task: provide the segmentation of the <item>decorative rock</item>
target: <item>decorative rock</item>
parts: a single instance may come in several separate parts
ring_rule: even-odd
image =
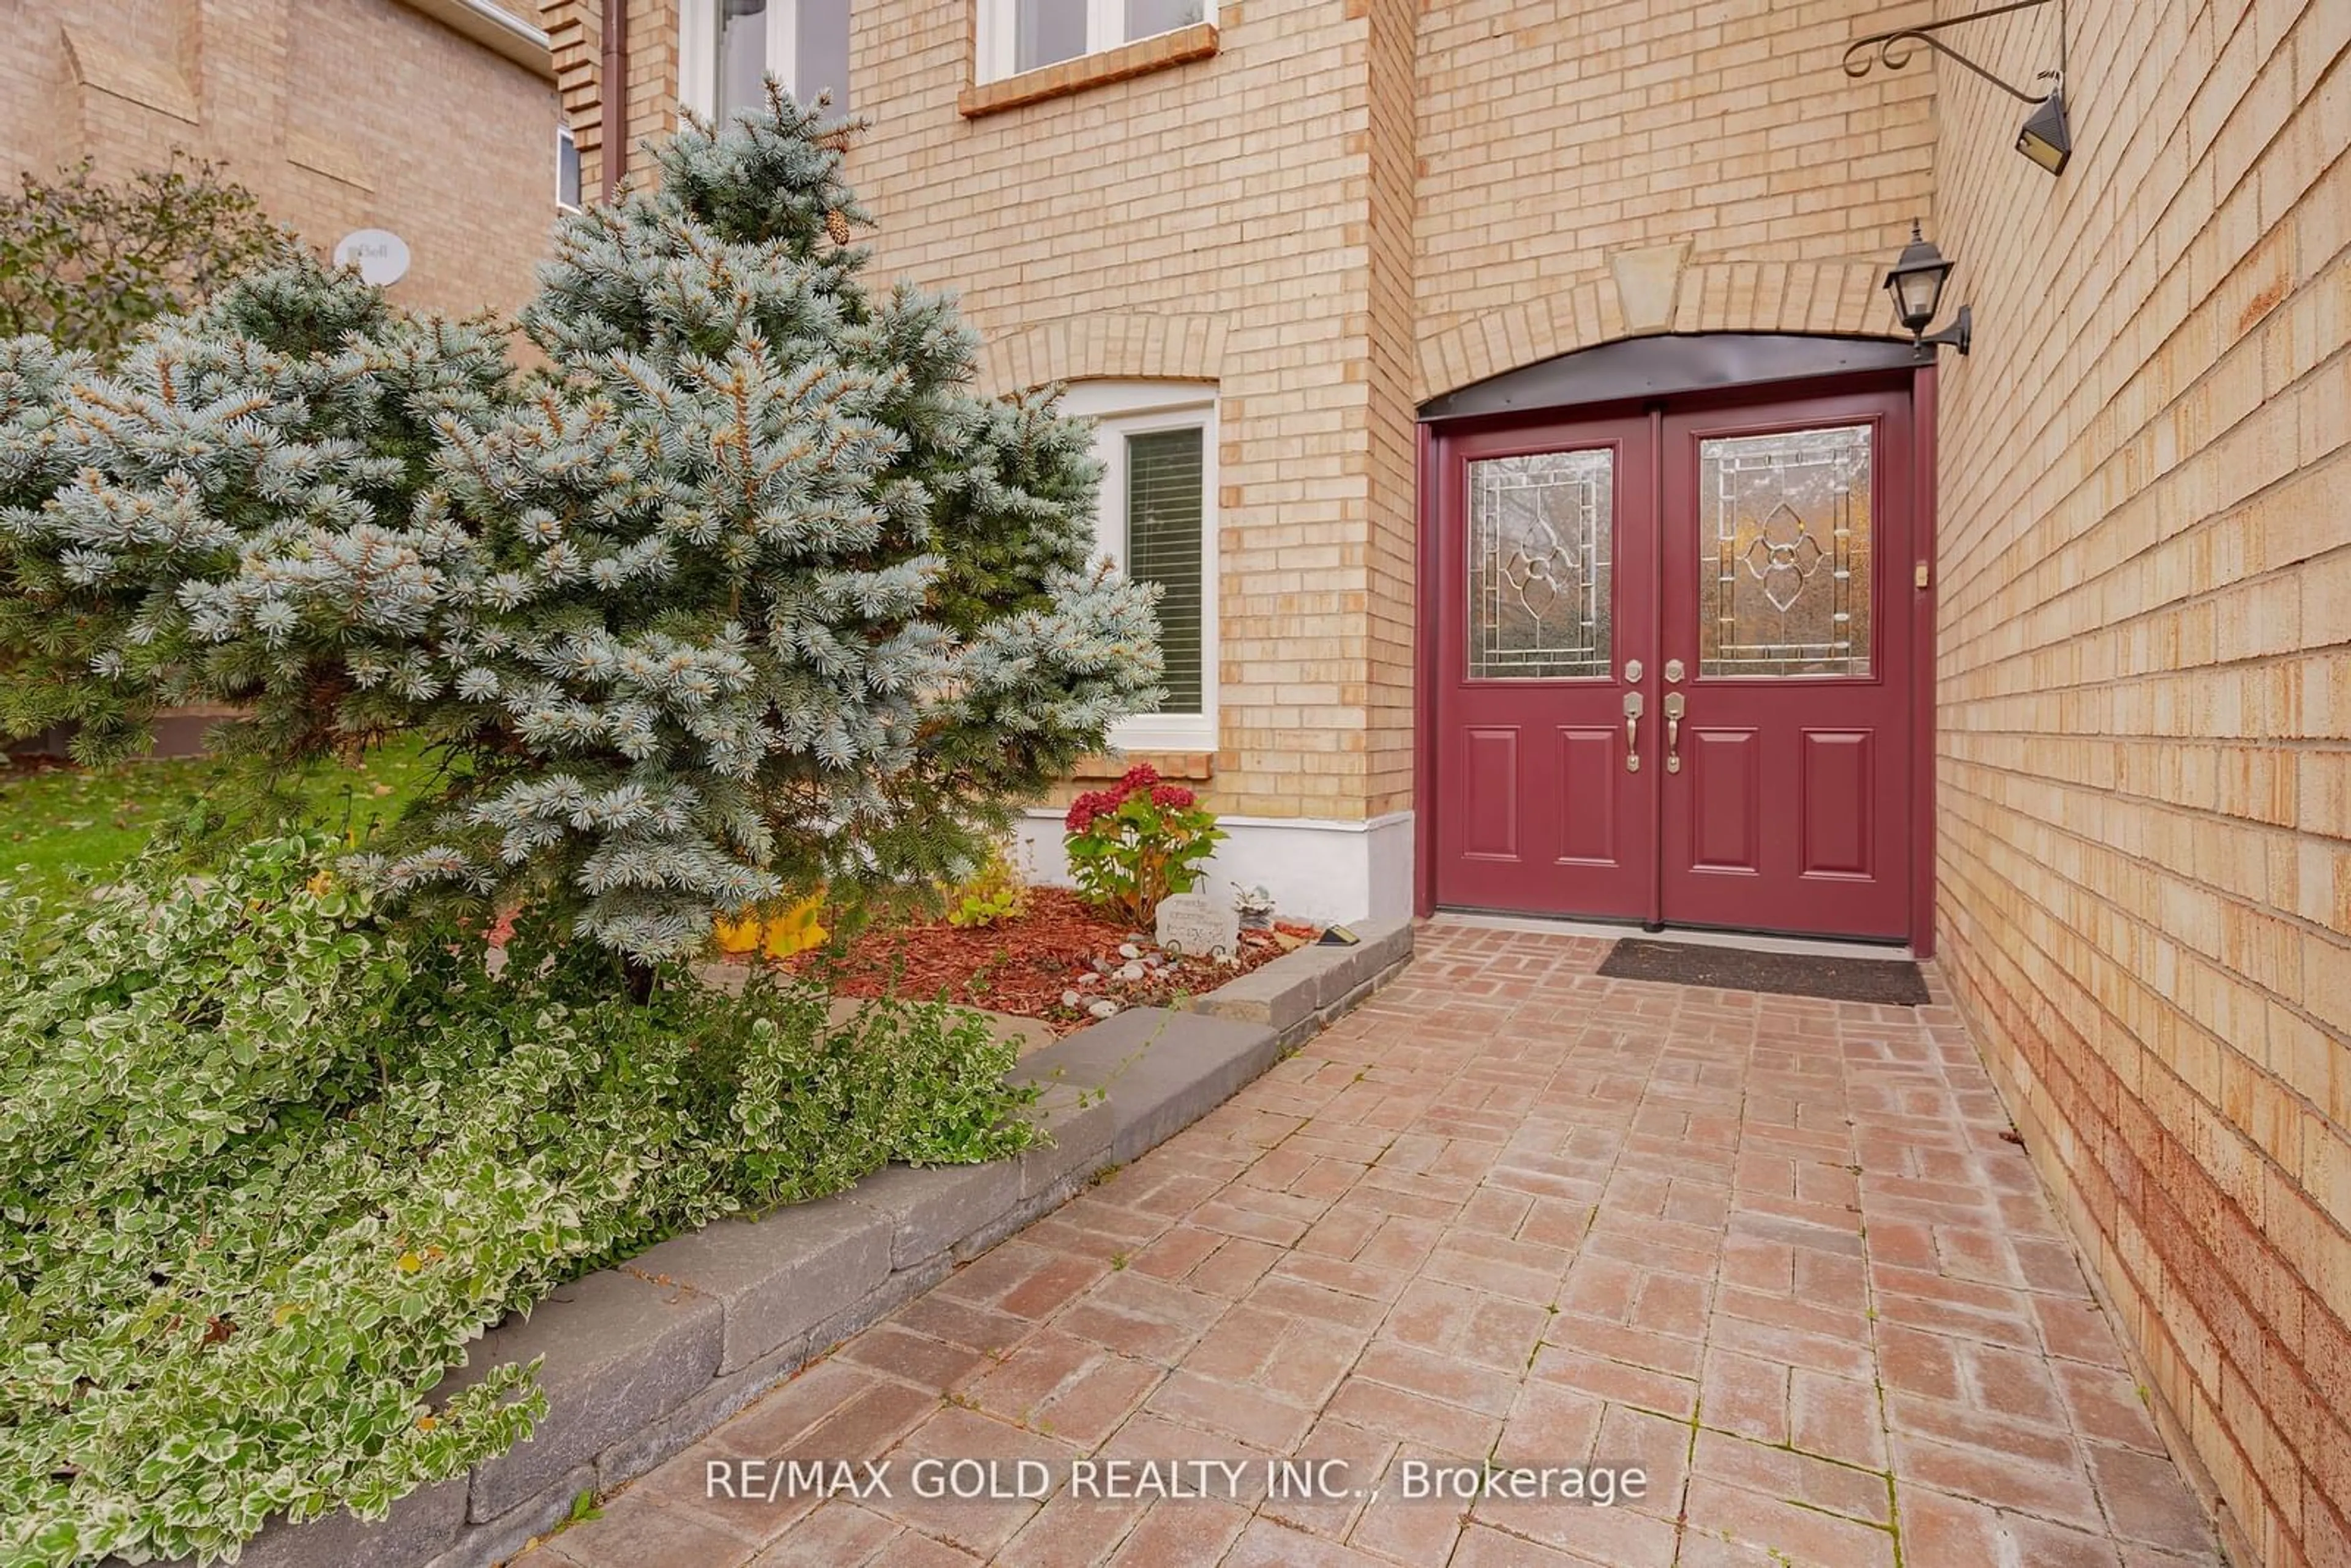
[[[1144,967],[1139,962],[1129,962],[1119,968],[1113,977],[1119,980],[1131,982],[1141,979],[1144,973]]]
[[[1120,1005],[1114,1000],[1104,998],[1092,1002],[1088,1009],[1089,1014],[1099,1019],[1108,1019],[1120,1012]]]
[[[1196,893],[1172,895],[1161,901],[1157,912],[1159,946],[1169,951],[1202,957],[1238,949],[1238,916],[1233,909],[1222,908],[1206,895]]]
[[[1078,976],[1078,983],[1081,986],[1091,986],[1100,983],[1101,977],[1099,973],[1090,970]]]
[[[1061,998],[1062,1006],[1069,1007],[1074,1007],[1078,1005],[1081,999],[1081,993],[1073,988],[1063,991]]]
[[[1141,948],[1134,942],[1130,941],[1122,944],[1118,949],[1119,956],[1126,959],[1133,960],[1141,957]]]

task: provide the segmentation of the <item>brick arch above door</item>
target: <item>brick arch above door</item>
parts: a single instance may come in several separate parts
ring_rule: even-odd
[[[1891,322],[1881,288],[1884,265],[1870,261],[1779,262],[1702,261],[1681,268],[1670,321],[1655,331],[1876,335],[1887,333]],[[1476,315],[1419,339],[1414,397],[1416,403],[1530,364],[1630,336],[1616,284],[1611,275],[1603,272],[1568,288]]]
[[[1220,380],[1228,325],[1223,316],[1186,313],[1111,312],[1077,314],[1042,321],[989,340],[983,352],[982,375],[985,390],[996,392],[1090,379],[1214,382]]]

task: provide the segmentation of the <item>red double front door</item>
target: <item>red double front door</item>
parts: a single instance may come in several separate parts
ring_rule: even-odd
[[[1436,439],[1435,525],[1441,529],[1436,618],[1435,902],[1451,907],[1872,938],[1911,936],[1910,430],[1907,393],[1892,392],[1485,428]]]

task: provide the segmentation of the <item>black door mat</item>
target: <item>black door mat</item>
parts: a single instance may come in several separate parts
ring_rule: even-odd
[[[1930,999],[1917,963],[1908,960],[1833,957],[1755,951],[1735,947],[1627,938],[1617,941],[1597,971],[1604,977],[1898,1006],[1925,1006]]]

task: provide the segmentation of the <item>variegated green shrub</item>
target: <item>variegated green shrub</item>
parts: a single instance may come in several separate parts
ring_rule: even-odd
[[[710,1218],[835,1191],[891,1158],[935,1164],[992,1157],[1023,1147],[1032,1134],[1002,1076],[1012,1057],[975,1019],[932,1008],[879,1008],[835,1027],[820,993],[756,979],[740,1000],[673,983],[641,1008],[609,999],[609,959],[585,944],[552,948],[517,931],[501,976],[455,931],[390,936],[333,873],[326,841],[292,839],[254,845],[211,879],[186,879],[156,860],[68,912],[18,900],[0,946],[0,1564],[219,1555],[278,1512],[303,1519],[344,1505],[364,1514],[507,1448],[542,1410],[526,1368],[507,1368],[448,1398],[434,1386],[484,1328],[565,1280]]]

